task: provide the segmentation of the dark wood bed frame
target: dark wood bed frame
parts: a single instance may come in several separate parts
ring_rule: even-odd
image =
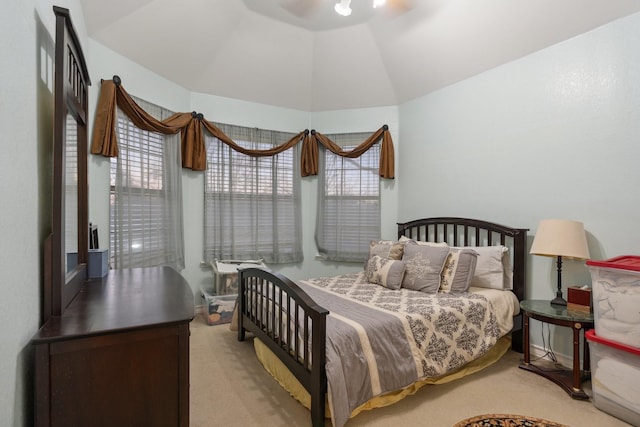
[[[281,274],[257,268],[240,269],[239,278],[239,293],[238,340],[243,341],[247,330],[259,339],[281,360],[309,393],[311,397],[311,417],[313,426],[324,426],[325,408],[325,396],[327,389],[325,366],[326,320],[329,311],[318,305],[296,284]],[[525,297],[526,245],[526,229],[514,228],[479,220],[450,217],[421,219],[398,224],[398,238],[405,236],[419,241],[446,242],[451,246],[491,246],[500,244],[509,247],[513,270],[513,291],[520,302]],[[512,349],[522,353],[522,313],[515,318],[512,333]],[[298,322],[283,322],[278,319],[298,319]],[[311,344],[301,346],[301,342]]]

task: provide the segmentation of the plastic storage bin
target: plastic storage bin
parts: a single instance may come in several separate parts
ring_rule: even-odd
[[[201,290],[205,305],[205,314],[208,326],[229,323],[231,322],[237,299],[237,294],[223,295],[215,295],[212,289],[201,289]]]
[[[600,261],[591,260],[587,261],[592,277],[592,286],[595,332],[599,337],[640,348],[640,256],[626,255]]]
[[[602,338],[593,330],[589,330],[584,334],[590,345],[591,365],[591,379],[594,405],[599,409],[635,426],[640,426],[640,349]]]
[[[214,286],[215,294],[219,295],[234,294],[238,294],[238,269],[252,267],[266,267],[262,260],[248,261],[220,261],[216,260],[211,263],[214,275]]]

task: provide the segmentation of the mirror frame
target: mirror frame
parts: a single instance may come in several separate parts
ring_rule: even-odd
[[[52,6],[56,16],[54,94],[53,186],[52,191],[52,231],[45,249],[45,284],[43,318],[45,322],[51,316],[60,316],[87,279],[88,247],[88,194],[87,171],[88,143],[87,130],[88,104],[88,87],[91,83],[84,56],[76,33],[73,27],[68,9]],[[78,244],[77,265],[66,272],[65,226],[66,123],[68,113],[75,119],[77,126],[77,155],[78,197],[77,228]]]

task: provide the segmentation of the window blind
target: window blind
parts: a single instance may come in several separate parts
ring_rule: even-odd
[[[267,263],[287,263],[301,261],[303,257],[301,243],[299,156],[297,147],[269,157],[252,157],[235,151],[212,136],[207,135],[205,139],[207,152],[207,169],[205,173],[205,232],[204,259],[210,261],[217,259],[262,259]],[[238,145],[252,149],[267,149],[281,144],[295,136],[290,133],[222,124],[215,124]]]
[[[336,261],[359,262],[367,258],[370,241],[380,239],[380,187],[378,174],[380,151],[380,144],[376,143],[372,148],[358,158],[353,159],[338,156],[321,147],[319,157],[319,167],[318,214],[316,224],[316,242],[320,255],[326,259]],[[333,141],[344,149],[353,149],[372,133],[363,133],[339,134],[326,135]]]
[[[168,265],[178,269],[184,269],[184,251],[182,209],[180,148],[179,135],[165,135],[138,129],[129,118],[119,110],[117,123],[119,143],[119,157],[111,159],[110,240],[110,256],[113,268],[124,268],[163,265]],[[170,111],[138,99],[135,101],[156,118],[163,119],[172,115]]]

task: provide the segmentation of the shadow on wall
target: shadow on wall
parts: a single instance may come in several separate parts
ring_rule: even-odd
[[[35,425],[34,412],[34,372],[35,360],[33,348],[29,342],[17,356],[16,365],[16,386],[14,392],[14,407],[13,411],[14,417],[13,423],[7,424],[19,427],[29,427]]]
[[[41,20],[38,14],[35,10],[34,15],[36,34],[36,42],[33,53],[36,59],[35,81],[36,93],[36,99],[37,159],[38,207],[38,238],[40,245],[40,251],[38,255],[40,273],[44,271],[44,265],[43,242],[51,232],[52,202],[51,198],[53,166],[53,134],[54,100],[53,96],[54,80],[54,57],[55,45],[53,39]],[[33,348],[28,342],[16,356],[16,370],[13,411],[13,420],[6,420],[8,425],[28,427],[34,425],[34,374],[35,358]],[[39,287],[37,291],[39,306],[38,325],[33,325],[34,333],[42,323],[42,286],[43,280],[41,275],[39,283],[31,285]]]

